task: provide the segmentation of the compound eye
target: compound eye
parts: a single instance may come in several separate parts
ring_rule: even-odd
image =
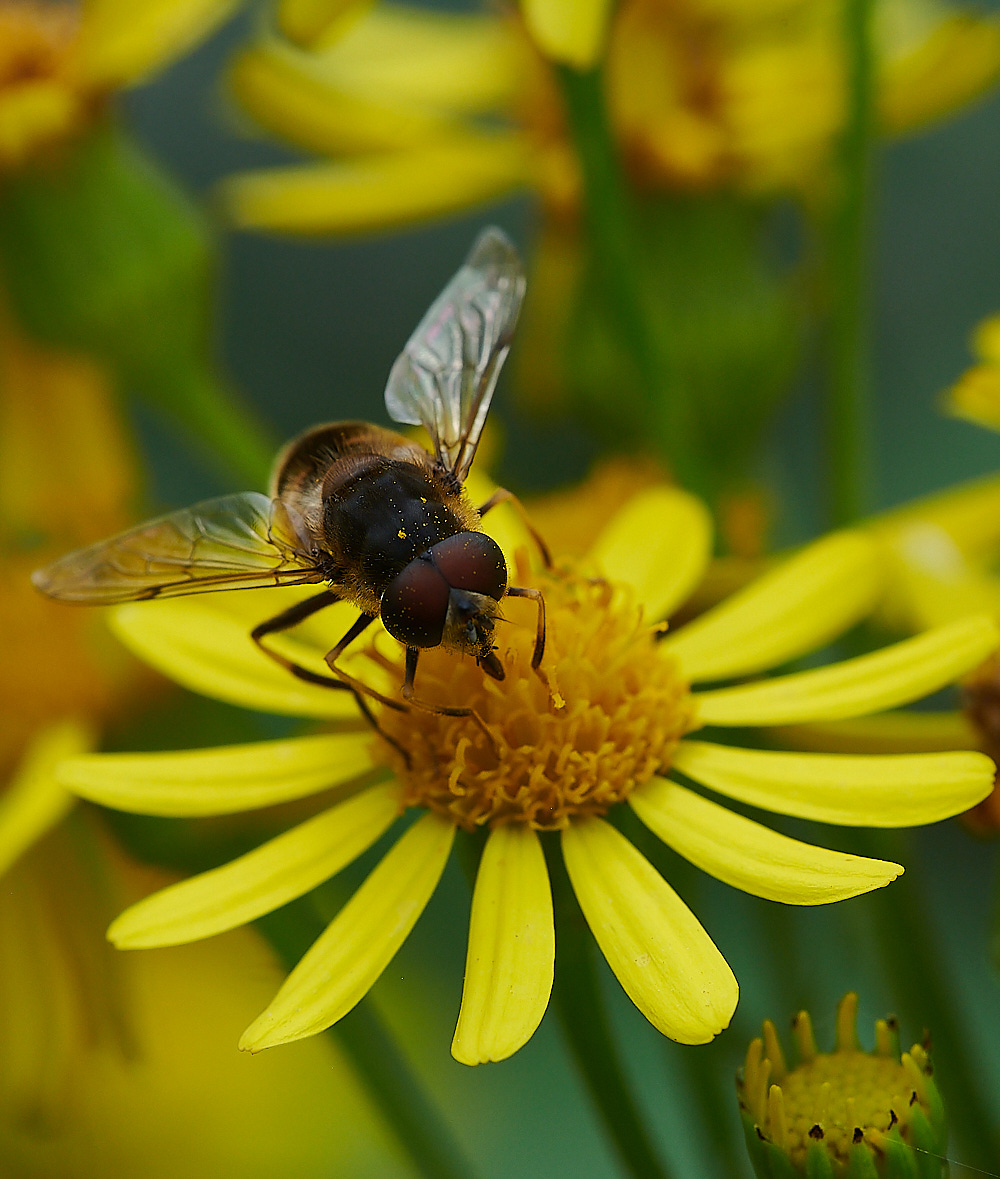
[[[450,590],[442,575],[429,561],[417,559],[409,563],[389,585],[382,596],[380,610],[381,619],[388,633],[408,647],[425,648],[440,645],[448,610]]]
[[[499,602],[506,592],[508,571],[502,551],[493,539],[485,534],[476,532],[463,532],[443,540],[430,549],[430,555],[435,565],[449,585],[453,588],[488,596]]]

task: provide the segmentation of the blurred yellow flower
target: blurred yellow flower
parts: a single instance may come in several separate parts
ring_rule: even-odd
[[[44,0],[0,0],[0,171],[16,167],[55,148],[89,127],[103,110],[105,99],[112,90],[139,81],[186,51],[233,11],[238,0],[82,0],[81,4],[55,3]]]
[[[463,1001],[451,1052],[465,1064],[506,1058],[529,1040],[544,1013],[552,986],[555,932],[543,841],[559,843],[574,890],[601,950],[633,1002],[662,1033],[684,1043],[705,1043],[728,1024],[737,1001],[737,981],[711,938],[649,861],[602,816],[624,801],[658,837],[710,874],[749,893],[792,904],[824,904],[881,887],[902,872],[900,866],[829,851],[778,834],[664,775],[672,770],[720,795],[779,813],[844,825],[905,826],[933,821],[976,803],[991,788],[993,764],[975,752],[895,758],[768,753],[689,738],[700,727],[760,726],[862,715],[920,697],[962,674],[998,644],[1000,633],[988,617],[966,619],[855,660],[767,679],[693,690],[690,684],[743,680],[815,649],[868,613],[882,590],[881,564],[876,544],[861,532],[833,533],[672,635],[650,622],[671,614],[702,577],[712,543],[705,506],[683,491],[657,484],[631,498],[601,529],[583,563],[566,562],[550,573],[528,567],[526,534],[514,514],[501,507],[487,521],[522,583],[541,586],[547,601],[546,649],[540,675],[531,670],[534,619],[510,601],[500,652],[507,675],[502,684],[438,649],[422,653],[419,682],[422,697],[474,707],[480,719],[380,709],[379,726],[398,748],[343,723],[358,714],[350,697],[288,676],[249,642],[249,627],[301,592],[269,589],[127,605],[115,610],[115,629],[138,654],[194,690],[251,707],[341,722],[335,731],[264,744],[178,753],[90,755],[66,761],[58,773],[65,786],[103,805],[160,816],[232,813],[327,791],[328,808],[231,863],[151,896],[118,917],[109,935],[121,947],[168,945],[203,938],[251,920],[314,888],[374,844],[408,807],[418,813],[240,1041],[252,1051],[315,1034],[341,1018],[364,996],[403,942],[438,884],[457,829],[488,831],[474,892]],[[281,639],[280,652],[316,670],[351,616],[339,603]],[[351,672],[385,692],[401,682],[401,648],[382,633],[347,662]]]
[[[0,1168],[7,1179],[105,1179],[109,1176],[167,1179],[238,1175],[242,1179],[266,1179],[291,1173],[299,1177],[406,1174],[351,1069],[329,1041],[317,1040],[288,1055],[252,1062],[232,1049],[239,1027],[266,998],[281,977],[276,963],[253,932],[241,929],[209,944],[125,957],[111,950],[103,935],[109,916],[122,904],[169,882],[167,874],[128,861],[92,822],[79,818],[43,838],[6,873],[0,893],[0,1028],[4,1063],[0,1076]],[[55,799],[66,794],[51,776],[55,762],[79,746],[84,734],[67,725],[36,742],[11,790]]]
[[[59,610],[33,590],[29,577],[38,564],[66,550],[121,529],[129,520],[137,486],[136,460],[116,412],[108,378],[99,366],[78,355],[41,348],[20,336],[7,319],[0,320],[0,628],[4,636],[5,672],[0,681],[0,777],[11,769],[31,735],[47,724],[69,717],[101,719],[135,693],[136,676],[143,673],[112,638],[99,616]]]
[[[959,380],[946,394],[945,409],[949,414],[995,430],[1000,430],[1000,315],[993,315],[982,321],[977,327],[973,336],[972,346],[979,362],[964,373]]]
[[[237,225],[303,233],[367,231],[450,213],[526,186],[537,189],[552,212],[574,213],[580,201],[580,178],[552,71],[537,47],[559,60],[586,67],[605,44],[604,64],[610,113],[623,156],[637,186],[654,191],[730,187],[749,192],[802,191],[824,185],[833,144],[845,117],[845,66],[840,41],[840,5],[832,0],[761,0],[751,4],[698,0],[668,5],[652,0],[628,0],[617,6],[604,35],[607,4],[533,0],[522,5],[523,18],[435,12],[396,4],[283,2],[278,7],[278,34],[266,34],[237,57],[230,80],[238,101],[266,130],[330,161],[232,176],[224,187],[225,200]],[[883,131],[897,135],[950,112],[988,89],[1000,72],[1000,23],[935,0],[881,0],[877,15],[879,106]]]

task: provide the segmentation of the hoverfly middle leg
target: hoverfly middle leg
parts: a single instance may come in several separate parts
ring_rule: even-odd
[[[553,564],[549,549],[544,539],[532,524],[522,503],[513,493],[504,488],[498,488],[478,510],[481,519],[493,508],[508,501],[514,507],[538,549],[546,569],[551,569]]]
[[[453,717],[468,717],[478,725],[493,749],[495,756],[500,757],[500,749],[495,737],[480,714],[474,708],[453,706],[438,705],[417,699],[414,694],[414,684],[420,649],[407,647],[406,652],[404,683],[401,690],[403,698],[414,708],[437,715]]]

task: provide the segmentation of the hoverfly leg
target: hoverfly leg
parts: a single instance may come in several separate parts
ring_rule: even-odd
[[[344,686],[357,694],[361,694],[397,711],[407,712],[406,706],[397,700],[384,696],[340,668],[336,666],[336,662],[350,643],[364,632],[371,623],[375,621],[376,616],[363,612],[349,630],[324,657],[325,661]]]
[[[261,640],[267,635],[292,628],[320,610],[342,599],[334,591],[324,590],[292,606],[255,627],[251,632],[251,638],[261,651],[274,661],[300,679],[310,683],[341,690],[349,690],[347,685],[339,679],[322,675],[309,670],[264,645]]]
[[[505,672],[503,667],[495,653],[492,651],[486,655],[477,657],[477,665],[492,678],[497,681],[503,681],[505,678]]]
[[[500,749],[496,739],[481,716],[475,709],[464,707],[455,707],[433,704],[417,699],[414,695],[414,683],[420,649],[407,647],[406,651],[405,674],[404,683],[401,690],[403,698],[414,708],[437,715],[453,717],[467,717],[473,720],[480,728],[492,747],[495,756],[500,757]]]
[[[546,569],[551,569],[553,564],[550,552],[545,541],[532,524],[522,503],[513,493],[504,488],[498,488],[478,510],[480,517],[484,516],[493,508],[505,502],[510,502],[517,512],[537,547],[541,556]]]
[[[534,588],[517,587],[511,586],[507,589],[507,596],[528,598],[536,602],[537,610],[537,622],[536,639],[531,664],[533,670],[538,671],[544,654],[546,631],[545,600],[540,591]]]
[[[370,725],[379,735],[382,739],[395,748],[402,757],[408,771],[412,766],[410,754],[398,741],[383,730],[377,718],[366,701],[362,692],[354,687],[349,689],[352,693],[358,707]]]

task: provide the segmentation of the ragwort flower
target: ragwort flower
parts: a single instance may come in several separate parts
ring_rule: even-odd
[[[142,79],[187,50],[234,10],[237,0],[86,0],[78,5],[30,0],[2,0],[0,7],[0,171],[18,167],[83,134],[102,112],[111,91]]]
[[[1000,617],[1000,578],[996,573],[1000,542],[1000,478],[992,475],[922,497],[871,519],[866,525],[882,549],[886,571],[884,592],[874,619],[896,634],[918,632],[981,612]],[[776,734],[800,748],[857,753],[890,753],[979,749],[994,757],[1000,753],[1000,658],[995,653],[963,678],[961,707],[935,711],[896,710],[874,716],[803,725]],[[951,414],[996,430],[1000,425],[1000,319],[994,315],[978,325],[973,342],[979,361],[946,393],[945,408]],[[996,790],[962,818],[979,835],[1000,832],[1000,790]]]
[[[857,715],[913,699],[955,678],[998,644],[998,629],[988,618],[970,618],[855,660],[749,683],[693,691],[689,685],[742,678],[786,662],[822,644],[870,610],[880,588],[880,566],[871,540],[855,531],[826,537],[674,635],[651,623],[684,601],[703,572],[711,544],[707,512],[691,495],[660,485],[635,496],[597,536],[587,562],[536,573],[527,568],[526,535],[506,507],[490,513],[490,531],[517,565],[522,583],[541,587],[549,605],[543,676],[530,670],[534,620],[509,601],[499,650],[507,675],[501,684],[438,649],[423,652],[417,684],[422,698],[473,706],[491,736],[469,718],[380,710],[379,725],[408,757],[368,731],[337,731],[248,746],[176,753],[90,755],[65,762],[60,777],[75,792],[108,806],[161,816],[233,813],[333,790],[332,806],[237,860],[140,901],[114,922],[109,935],[121,947],[168,945],[202,938],[251,920],[318,886],[374,843],[408,807],[418,815],[290,975],[270,1006],[243,1035],[242,1047],[257,1050],[319,1032],[341,1018],[363,997],[404,941],[438,883],[458,828],[489,830],[474,892],[465,987],[452,1054],[469,1064],[508,1057],[530,1038],[547,1006],[555,962],[552,902],[541,840],[558,836],[573,888],[598,943],[629,996],[660,1032],[684,1043],[705,1043],[728,1024],[737,1000],[737,981],[710,937],[650,862],[602,816],[625,801],[658,836],[707,872],[756,895],[795,904],[823,904],[881,887],[901,872],[900,866],[820,849],[776,833],[665,775],[671,770],[728,798],[778,812],[840,824],[889,826],[931,822],[970,805],[989,791],[993,766],[974,752],[897,758],[768,753],[689,738],[701,726],[753,726]],[[247,635],[251,625],[295,593],[276,589],[125,605],[114,612],[116,629],[134,651],[195,690],[252,707],[340,722],[357,714],[351,697],[297,680],[260,655]],[[322,656],[346,628],[350,611],[337,604],[282,639],[280,651],[307,667],[323,668]],[[401,650],[384,633],[348,661],[349,670],[382,690],[396,690],[401,679]]]
[[[535,0],[522,5],[523,21],[513,16],[442,13],[407,5],[282,2],[276,5],[275,26],[237,57],[230,80],[237,99],[263,128],[326,161],[237,175],[224,188],[231,215],[241,226],[307,233],[363,231],[427,219],[495,199],[521,187],[533,187],[557,217],[576,214],[581,202],[581,180],[549,56],[584,69],[603,51],[612,128],[632,179],[643,192],[733,189],[756,194],[822,188],[847,108],[840,5],[829,0],[693,0],[672,4],[635,0],[618,5],[610,19],[603,3],[554,4]],[[984,92],[1000,72],[1000,26],[963,8],[904,0],[882,0],[876,21],[880,116],[885,134],[900,134],[948,113]]]

